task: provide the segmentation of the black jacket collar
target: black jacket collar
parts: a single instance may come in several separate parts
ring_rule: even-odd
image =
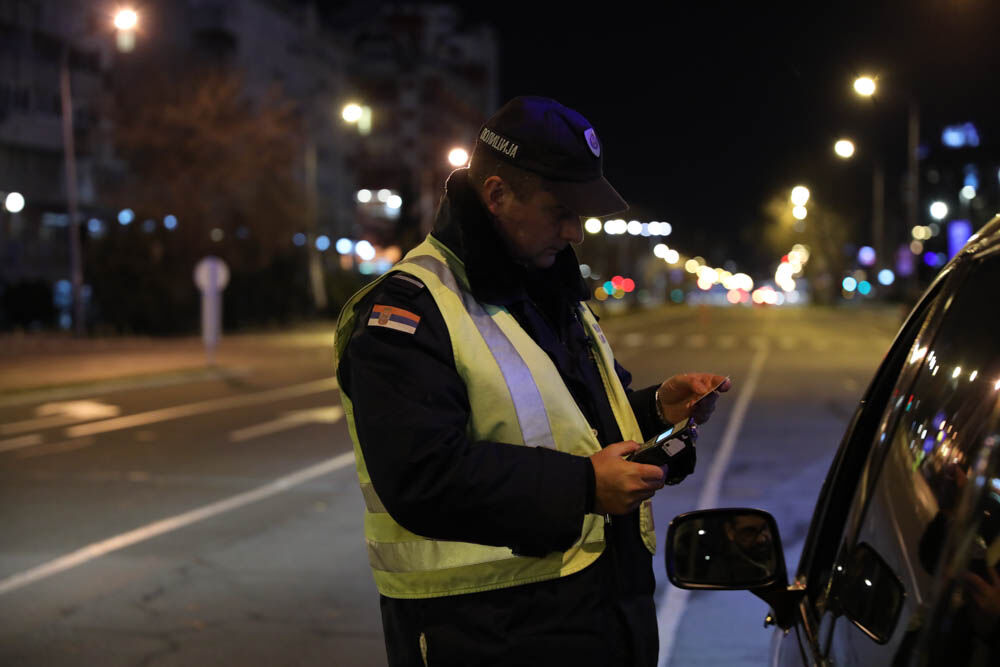
[[[478,301],[503,305],[528,298],[529,289],[533,294],[539,290],[551,292],[551,296],[576,301],[587,300],[589,291],[580,273],[578,260],[572,247],[568,246],[558,254],[552,268],[538,270],[529,269],[512,258],[503,240],[497,231],[489,214],[468,182],[468,169],[459,169],[452,173],[446,184],[446,193],[440,204],[432,233],[464,262],[472,294]]]

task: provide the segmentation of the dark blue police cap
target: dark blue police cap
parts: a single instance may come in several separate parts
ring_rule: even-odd
[[[626,210],[628,204],[602,175],[603,150],[594,128],[582,115],[549,98],[522,95],[509,101],[484,124],[477,140],[477,151],[491,152],[500,158],[518,167],[541,175],[546,181],[545,189],[554,194],[559,201],[578,215],[602,216]]]

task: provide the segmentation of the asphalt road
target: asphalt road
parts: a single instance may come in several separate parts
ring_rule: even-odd
[[[362,503],[327,347],[318,346],[249,373],[159,385],[146,379],[141,386],[17,396],[0,401],[0,665],[385,665],[377,598],[362,543]],[[621,363],[632,371],[638,388],[677,372],[704,370],[730,375],[735,384],[699,437],[699,469],[686,482],[657,494],[654,511],[660,540],[673,515],[703,506],[752,506],[771,511],[778,520],[790,570],[794,568],[818,491],[845,424],[899,324],[898,313],[885,311],[797,309],[702,309],[649,312],[602,322]],[[765,665],[770,633],[762,629],[765,605],[747,592],[681,593],[668,584],[658,557],[658,603],[665,665]]]

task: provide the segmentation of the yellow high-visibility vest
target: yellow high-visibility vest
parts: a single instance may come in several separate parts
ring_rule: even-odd
[[[505,308],[478,302],[470,295],[463,262],[431,235],[393,268],[423,281],[441,312],[451,338],[456,368],[466,387],[471,410],[467,431],[471,442],[486,441],[545,447],[588,458],[602,447],[547,354],[529,336]],[[348,396],[341,394],[353,444],[358,475],[366,507],[364,523],[369,559],[378,591],[392,598],[423,598],[485,591],[551,579],[578,572],[594,562],[604,550],[604,517],[592,513],[585,515],[579,539],[567,550],[538,558],[515,555],[509,548],[427,538],[406,530],[387,513],[372,485],[357,434],[354,407]],[[581,302],[578,309],[592,345],[608,399],[624,439],[642,442],[641,432],[615,369],[612,351],[590,310]],[[374,282],[353,296],[341,311],[336,338],[337,363],[342,358],[355,326],[357,304],[379,281]],[[650,500],[640,506],[640,530],[643,543],[652,554],[656,549]]]

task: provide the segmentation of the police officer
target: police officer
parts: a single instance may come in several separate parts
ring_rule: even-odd
[[[469,167],[450,174],[432,233],[387,274],[355,295],[342,310],[337,333],[338,374],[365,503],[365,532],[369,558],[380,598],[387,651],[390,665],[655,665],[658,645],[651,557],[655,547],[650,498],[664,484],[664,470],[622,458],[666,425],[690,417],[703,422],[712,411],[716,394],[695,404],[695,399],[725,378],[708,374],[680,374],[657,386],[632,391],[630,375],[617,362],[587,302],[588,292],[571,244],[582,241],[581,215],[603,216],[626,209],[626,203],[602,175],[603,148],[593,127],[578,113],[548,98],[519,97],[504,105],[482,128]]]

